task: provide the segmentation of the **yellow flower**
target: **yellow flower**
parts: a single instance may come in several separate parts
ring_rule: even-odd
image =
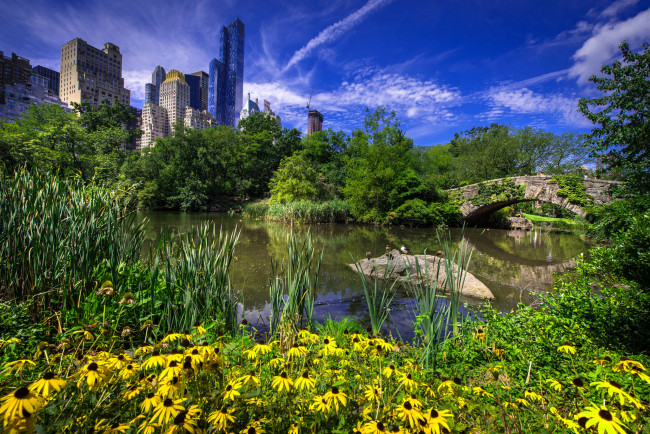
[[[222,393],[224,400],[229,400],[234,401],[236,397],[242,395],[237,391],[242,388],[242,384],[235,381],[230,381],[226,386],[224,391]]]
[[[280,369],[281,368],[284,366],[285,362],[282,358],[273,358],[269,363],[272,368]]]
[[[171,360],[166,368],[162,372],[159,376],[159,381],[163,382],[164,381],[169,378],[176,377],[180,375],[182,368],[180,364],[175,360]]]
[[[252,349],[253,352],[257,355],[263,355],[267,354],[272,351],[271,346],[267,345],[264,341],[260,340],[257,345],[255,345]]]
[[[207,334],[207,330],[198,323],[195,323],[193,327],[193,332],[197,333],[197,335],[202,336],[206,335]]]
[[[439,434],[442,432],[442,428],[445,428],[449,433],[450,429],[447,420],[453,416],[449,410],[437,410],[431,407],[425,414],[427,425],[430,430],[431,434]]]
[[[261,423],[258,421],[251,421],[246,428],[240,431],[240,434],[263,434],[267,432],[261,427]]]
[[[473,337],[478,340],[483,341],[485,340],[486,336],[486,334],[482,328],[478,328],[476,332],[477,333],[473,333]]]
[[[562,390],[562,383],[557,380],[553,379],[547,379],[546,382],[550,383],[551,388],[556,391],[558,391],[558,392]]]
[[[182,411],[177,414],[174,418],[170,427],[167,431],[167,434],[171,434],[182,433],[188,432],[192,434],[197,433],[198,428],[197,425],[197,418],[200,416],[201,412],[196,405],[192,405],[187,411]]]
[[[639,370],[634,367],[631,368],[630,372],[632,375],[636,375],[647,383],[650,384],[650,376],[647,375],[640,370]]]
[[[138,348],[133,352],[134,356],[138,357],[142,355],[148,354],[153,351],[153,347],[151,346],[143,346]]]
[[[272,387],[277,388],[278,392],[281,392],[284,388],[288,393],[293,383],[293,382],[287,375],[284,371],[278,376],[274,376],[272,380]]]
[[[52,391],[60,392],[62,388],[66,387],[67,382],[61,379],[51,372],[46,372],[41,379],[29,386],[29,389],[39,394],[44,397],[47,397],[54,392]]]
[[[154,434],[161,426],[161,425],[157,423],[153,423],[147,419],[144,419],[142,423],[138,426],[138,434]],[[145,418],[141,415],[139,417]]]
[[[382,370],[382,375],[386,376],[384,377],[390,378],[393,374],[398,375],[400,375],[395,366],[393,363],[390,363],[387,367]]]
[[[407,400],[397,407],[398,416],[403,422],[408,422],[412,429],[418,424],[418,419],[424,419],[424,416],[420,410],[415,407]]]
[[[299,358],[307,356],[309,352],[304,346],[300,345],[294,344],[291,349],[290,348],[287,354],[287,355],[290,359]]]
[[[607,363],[611,363],[612,361],[610,357],[609,356],[605,356],[599,359],[593,360],[592,364],[593,363],[600,364],[598,365],[603,366]]]
[[[227,426],[229,422],[234,422],[235,418],[231,414],[236,410],[230,409],[224,406],[219,410],[212,412],[207,419],[208,423],[212,424],[214,428],[218,431],[226,431]]]
[[[559,352],[563,352],[567,354],[576,354],[576,351],[574,347],[572,346],[567,342],[566,342],[559,347],[558,347],[557,351]]]
[[[23,410],[21,415],[17,415],[17,416],[8,421],[5,418],[5,425],[3,432],[8,434],[12,434],[35,433],[35,416],[27,411],[28,410]]]
[[[163,398],[168,398],[176,396],[183,396],[185,385],[183,381],[179,377],[175,376],[174,377],[168,378],[164,380],[161,383],[158,390],[159,395]]]
[[[377,401],[381,398],[382,392],[381,388],[377,387],[373,385],[365,385],[364,388],[364,394],[365,398],[369,401]]]
[[[295,386],[298,390],[309,389],[313,389],[315,386],[315,380],[311,379],[308,371],[305,371],[301,376],[297,378],[295,382]]]
[[[83,334],[83,338],[88,341],[90,341],[94,340],[94,337],[89,331],[85,330],[77,330],[72,333],[73,335],[78,334]]]
[[[417,389],[417,384],[413,379],[412,381],[412,377],[410,373],[406,373],[404,374],[403,374],[400,380],[403,384],[405,389],[410,391],[411,390]]]
[[[251,386],[256,387],[260,385],[260,380],[257,376],[256,378],[254,371],[250,371],[248,374],[241,377],[237,379],[237,382],[242,384],[242,386]]]
[[[620,384],[615,381],[600,381],[591,383],[591,385],[596,385],[597,389],[601,389],[602,388],[606,389],[609,396],[612,397],[615,395],[617,396],[621,405],[624,405],[626,401],[632,404],[638,408],[642,407],[641,406],[640,402],[636,399],[623,390]]]
[[[331,406],[332,402],[338,413],[339,407],[339,403],[345,407],[347,403],[347,395],[346,395],[338,389],[335,385],[331,390],[324,395],[324,399],[326,399]]]
[[[184,335],[179,333],[168,333],[161,341],[161,343],[173,343],[178,340],[182,340],[184,337]]]
[[[112,369],[119,370],[123,368],[129,364],[132,360],[132,358],[125,354],[120,354],[112,358],[108,359],[107,366]]]
[[[25,387],[21,387],[0,400],[2,404],[0,407],[0,415],[4,415],[5,426],[10,419],[23,417],[33,415],[40,407],[43,403],[43,399]]]
[[[336,353],[337,346],[335,340],[332,338],[328,336],[323,339],[323,347],[319,352],[319,357],[325,356]]]
[[[115,422],[110,425],[107,425],[103,427],[103,429],[102,434],[121,434],[125,433],[129,428],[130,430],[130,425],[126,424],[126,425]]]
[[[616,372],[628,372],[634,368],[635,369],[641,371],[645,371],[644,367],[641,363],[634,361],[630,360],[625,357],[621,357],[619,362],[611,369]]]
[[[484,390],[482,387],[477,386],[472,388],[473,392],[476,395],[493,398],[495,396],[494,395]]]
[[[544,402],[544,398],[540,395],[534,392],[530,391],[525,391],[525,398],[527,398],[531,400],[531,401],[535,401]]]
[[[138,374],[138,364],[136,363],[131,363],[127,365],[118,373],[120,378],[129,381],[127,380],[132,380],[136,378]]]
[[[32,368],[37,365],[33,361],[25,359],[21,359],[12,362],[6,363],[4,366],[5,370],[7,368],[6,374],[8,375],[15,371],[17,373],[21,374],[25,368]]]
[[[164,425],[168,423],[170,419],[176,417],[180,412],[185,410],[185,408],[179,404],[184,401],[184,399],[172,400],[171,398],[167,398],[158,404],[154,410],[154,413],[151,422],[156,422]]]
[[[331,407],[330,408],[330,403],[325,397],[319,396],[318,395],[314,397],[314,401],[311,406],[311,409],[316,411],[319,412],[326,413],[330,411]]]
[[[625,433],[624,427],[626,427],[617,417],[608,411],[606,407],[602,406],[600,408],[595,405],[591,406],[588,406],[585,411],[579,413],[574,417],[579,420],[582,416],[588,419],[585,425],[587,429],[593,426],[597,426],[599,434],[607,433],[608,434]]]
[[[166,357],[160,354],[159,350],[154,350],[151,355],[142,365],[142,369],[147,370],[154,368],[166,366],[167,362]]]
[[[363,425],[362,432],[364,434],[374,434],[390,432],[388,427],[380,421],[372,421]]]
[[[84,382],[85,381],[91,389],[95,389],[101,384],[108,378],[108,372],[104,366],[95,362],[91,362],[86,365],[79,371],[72,376],[78,376],[80,377],[77,383],[77,387],[81,387]]]
[[[156,407],[161,403],[161,399],[155,394],[151,391],[145,398],[145,400],[140,404],[140,408],[143,413],[149,413],[152,409]]]

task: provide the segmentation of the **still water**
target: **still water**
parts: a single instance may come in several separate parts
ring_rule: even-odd
[[[490,229],[451,229],[452,244],[457,246],[463,238],[469,243],[472,253],[469,271],[489,288],[496,298],[491,304],[502,311],[508,311],[516,307],[519,302],[530,304],[535,302],[537,294],[552,288],[554,273],[561,273],[575,265],[572,259],[588,250],[589,245],[577,235],[564,233],[550,233],[542,229],[530,231],[513,231]],[[362,259],[368,251],[375,257],[384,253],[386,244],[396,249],[405,244],[415,254],[434,253],[441,248],[434,228],[421,228],[375,227],[355,225],[329,224],[310,226],[293,226],[294,232],[300,234],[310,232],[316,249],[324,251],[314,316],[319,322],[330,316],[334,319],[352,315],[369,325],[360,278],[347,264],[353,263],[352,258]],[[292,229],[290,225],[221,214],[192,214],[149,212],[140,215],[149,219],[149,238],[155,238],[162,228],[169,227],[181,233],[208,220],[231,230],[237,228],[241,233],[232,270],[233,285],[243,296],[246,316],[249,322],[263,326],[268,323],[270,261],[286,259],[286,235]],[[411,334],[414,302],[406,293],[400,291],[394,301],[388,325],[389,330],[399,332],[406,340]],[[465,297],[468,308],[482,301]]]

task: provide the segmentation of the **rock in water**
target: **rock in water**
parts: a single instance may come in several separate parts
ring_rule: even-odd
[[[445,260],[436,256],[414,255],[403,255],[398,249],[394,249],[390,252],[375,259],[360,260],[357,264],[347,264],[355,271],[357,271],[357,265],[366,277],[371,277],[376,275],[383,276],[385,268],[389,261],[392,272],[389,278],[393,278],[398,282],[406,282],[408,278],[414,283],[421,283],[425,276],[425,263],[428,276],[431,279],[435,279],[436,274],[438,274],[437,286],[439,288],[443,287],[447,277],[444,263],[440,263],[440,268],[438,273],[438,266],[439,262]],[[462,291],[463,296],[481,299],[494,299],[494,296],[486,285],[470,273],[466,271]],[[457,276],[458,268],[454,263],[453,268],[454,275]],[[418,282],[417,267],[419,265],[421,271],[421,275]],[[392,260],[387,256],[391,256]]]

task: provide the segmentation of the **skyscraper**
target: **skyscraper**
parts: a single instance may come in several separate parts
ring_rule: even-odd
[[[190,107],[191,107],[199,111],[203,111],[207,110],[208,102],[208,86],[209,78],[208,74],[202,71],[199,71],[194,73],[185,75],[185,79],[190,88]]]
[[[88,101],[96,105],[106,98],[111,102],[118,101],[130,106],[130,91],[124,88],[124,80],[122,76],[122,57],[119,47],[111,43],[105,43],[102,51],[88,44],[80,38],[76,38],[61,47],[60,98],[67,103]]]
[[[53,91],[57,95],[59,95],[59,87],[60,75],[57,71],[38,65],[33,68],[34,73],[46,78],[49,80],[48,88]]]
[[[145,103],[150,102],[155,104],[159,104],[159,100],[160,86],[166,77],[166,73],[164,67],[158,65],[154,70],[152,74],[152,82],[145,85]]]
[[[318,131],[322,131],[323,115],[316,110],[309,110],[308,115],[308,136]]]
[[[167,131],[171,132],[177,120],[184,120],[185,116],[185,108],[189,106],[190,96],[190,90],[188,85],[185,80],[185,76],[182,72],[172,69],[166,75],[166,79],[160,86],[159,98],[160,100],[160,107],[164,108],[167,112]]]
[[[220,48],[219,59],[214,58],[210,63],[209,76],[209,84],[208,111],[212,114],[219,124],[236,127],[239,120],[239,115],[243,106],[244,43],[245,38],[244,25],[238,18],[227,26],[222,28],[220,34]]]

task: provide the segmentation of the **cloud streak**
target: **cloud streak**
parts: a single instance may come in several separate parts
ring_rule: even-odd
[[[314,49],[326,43],[333,41],[342,35],[364,19],[369,13],[392,2],[394,0],[370,0],[361,8],[349,15],[345,18],[331,25],[320,32],[317,36],[312,39],[304,46],[295,52],[283,70],[286,71],[306,57],[309,56]]]

